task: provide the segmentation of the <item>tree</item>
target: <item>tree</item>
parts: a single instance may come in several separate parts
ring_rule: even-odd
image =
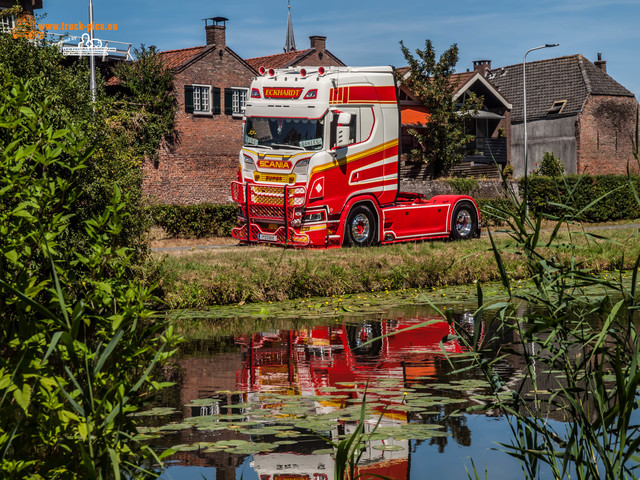
[[[421,146],[409,154],[415,158],[420,160],[432,167],[432,174],[435,178],[445,173],[453,166],[464,158],[464,149],[474,136],[465,133],[465,123],[476,115],[482,104],[482,98],[470,93],[463,98],[453,99],[458,86],[453,76],[458,59],[458,48],[455,43],[441,55],[438,61],[431,41],[426,39],[424,50],[417,49],[415,58],[401,40],[402,51],[409,65],[408,77],[400,77],[400,81],[425,105],[430,117],[424,128],[409,130]]]
[[[25,87],[31,98],[46,98],[50,106],[50,120],[53,129],[64,129],[68,122],[82,125],[95,150],[84,169],[75,172],[81,187],[82,202],[78,203],[70,225],[61,239],[63,252],[85,251],[89,244],[83,222],[93,217],[95,211],[101,211],[110,204],[115,185],[129,194],[121,229],[115,240],[119,246],[134,247],[135,259],[142,259],[148,250],[146,234],[150,223],[147,207],[142,194],[142,162],[147,158],[153,158],[161,143],[173,130],[173,119],[176,108],[171,91],[172,71],[165,67],[155,49],[142,47],[136,50],[139,61],[123,63],[117,70],[123,81],[119,92],[107,94],[103,77],[97,74],[96,104],[92,104],[89,83],[90,70],[86,58],[78,60],[63,56],[55,45],[19,38],[15,39],[10,34],[0,33],[0,70],[25,83]],[[9,132],[0,130],[0,142]]]

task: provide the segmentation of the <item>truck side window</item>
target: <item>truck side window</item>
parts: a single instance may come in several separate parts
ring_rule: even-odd
[[[372,130],[374,126],[374,116],[372,107],[360,107],[358,117],[359,118],[360,130],[359,142],[363,142],[367,140],[372,134]]]
[[[360,142],[359,119],[358,117],[359,113],[359,109],[352,108],[348,109],[341,108],[340,111],[346,112],[351,114],[351,120],[349,132],[349,145]],[[331,119],[330,127],[331,135],[330,142],[331,148],[336,147],[336,140],[335,135],[337,124],[338,115],[334,114]]]

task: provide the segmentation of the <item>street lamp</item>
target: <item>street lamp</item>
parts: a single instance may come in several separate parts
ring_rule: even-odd
[[[525,189],[526,187],[526,178],[528,174],[527,139],[527,135],[526,108],[527,104],[526,89],[526,71],[525,67],[526,63],[526,58],[529,53],[535,50],[546,48],[550,48],[558,46],[557,42],[556,44],[546,44],[542,46],[535,47],[528,50],[526,52],[523,59],[523,105],[524,127],[524,148],[525,170]]]
[[[92,104],[95,104],[96,98],[96,88],[95,65],[95,59],[92,51],[89,52],[90,70],[90,82],[91,100]],[[89,28],[90,44],[92,48],[93,46],[94,35],[93,28],[93,4],[92,0],[89,0],[89,12],[90,30]]]

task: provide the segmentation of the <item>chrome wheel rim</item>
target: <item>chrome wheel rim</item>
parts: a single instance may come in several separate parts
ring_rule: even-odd
[[[456,230],[459,236],[464,237],[469,236],[470,232],[471,234],[472,224],[471,215],[469,211],[462,209],[464,210],[459,211],[456,218],[455,225]]]
[[[363,242],[368,238],[370,230],[370,222],[368,217],[361,213],[355,216],[352,221],[351,226],[351,233],[354,240],[359,243]]]

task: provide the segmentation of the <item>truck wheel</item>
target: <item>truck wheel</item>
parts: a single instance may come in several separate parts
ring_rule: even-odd
[[[347,245],[360,247],[369,246],[374,243],[376,235],[376,222],[373,214],[369,208],[363,205],[359,205],[350,210],[345,227],[345,237]]]
[[[455,207],[451,218],[451,238],[455,240],[463,240],[472,238],[477,230],[478,224],[477,214],[475,208],[468,202],[462,202]]]
[[[356,360],[363,359],[365,360],[371,357],[379,356],[382,350],[381,331],[381,326],[379,322],[366,322],[359,325],[347,325],[346,327],[348,344],[350,349]],[[372,342],[363,345],[370,341]]]

